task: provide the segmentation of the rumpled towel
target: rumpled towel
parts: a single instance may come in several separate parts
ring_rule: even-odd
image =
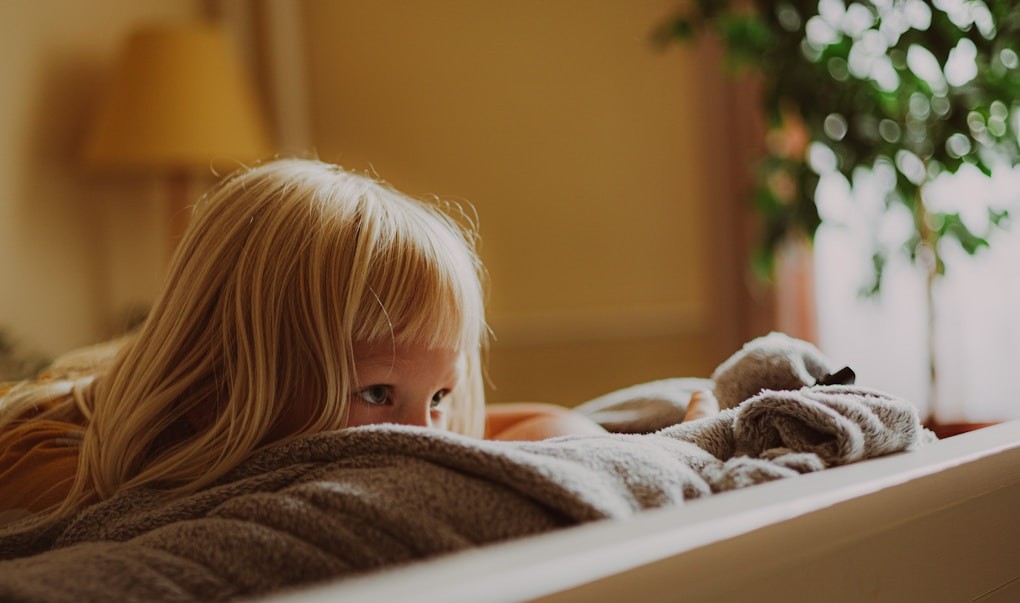
[[[642,383],[611,392],[575,407],[573,411],[583,414],[613,433],[650,433],[681,422],[684,418],[691,395],[698,390],[714,388],[714,381],[698,378],[671,378]]]
[[[468,548],[602,519],[627,518],[644,509],[678,505],[710,494],[913,448],[924,440],[916,411],[906,402],[871,390],[827,386],[780,392],[766,391],[713,417],[673,426],[650,435],[618,434],[567,437],[539,442],[491,442],[414,427],[382,425],[318,434],[260,452],[210,488],[185,498],[165,502],[156,491],[141,489],[121,494],[52,527],[0,538],[0,599],[4,601],[219,601],[256,596],[317,581],[348,576]]]
[[[712,390],[722,410],[732,408],[767,391],[795,392],[805,387],[853,383],[855,375],[849,367],[834,371],[834,364],[814,344],[774,332],[748,342],[715,369],[710,379],[686,378],[664,379],[640,384],[617,390],[576,406],[575,411],[588,417],[614,433],[651,433],[683,421],[692,392],[698,390]],[[843,390],[829,390],[830,400],[835,403]],[[935,440],[934,434],[927,430],[922,436],[927,440]],[[868,391],[861,389],[846,392]]]

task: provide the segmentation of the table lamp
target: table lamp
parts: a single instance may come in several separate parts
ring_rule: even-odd
[[[271,151],[268,133],[253,87],[232,50],[226,34],[217,26],[206,22],[149,26],[135,32],[124,45],[113,78],[84,151],[86,164],[93,167],[165,174],[169,182],[170,240],[171,249],[187,224],[187,183],[190,173],[209,172],[213,161],[245,162],[266,157]]]

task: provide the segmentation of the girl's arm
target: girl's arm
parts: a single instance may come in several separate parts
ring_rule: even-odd
[[[606,430],[590,419],[565,407],[543,403],[505,403],[486,406],[486,439],[499,440],[535,441],[565,435],[605,434]]]

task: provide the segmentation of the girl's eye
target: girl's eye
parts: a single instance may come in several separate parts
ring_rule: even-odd
[[[430,407],[434,409],[438,407],[446,396],[450,393],[448,390],[441,390],[434,395],[431,401]]]
[[[383,385],[375,385],[356,392],[356,395],[364,401],[374,405],[383,405],[389,402],[390,394],[389,386]]]

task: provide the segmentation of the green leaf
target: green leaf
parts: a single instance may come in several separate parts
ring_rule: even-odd
[[[696,35],[695,26],[691,20],[681,17],[676,17],[660,26],[655,29],[652,34],[652,42],[661,47],[675,41],[685,42],[693,39]]]
[[[936,232],[939,238],[948,237],[957,240],[963,250],[970,255],[974,255],[979,249],[989,247],[988,240],[973,233],[965,224],[958,213],[953,213],[949,214],[940,214],[942,221]]]
[[[1009,211],[1005,209],[999,210],[992,208],[988,208],[988,214],[989,222],[996,227],[1002,227],[1009,220],[1010,216]]]
[[[872,277],[865,286],[859,290],[859,295],[863,297],[875,297],[880,293],[882,280],[884,274],[886,263],[886,256],[880,251],[874,251],[871,257],[873,272]]]

